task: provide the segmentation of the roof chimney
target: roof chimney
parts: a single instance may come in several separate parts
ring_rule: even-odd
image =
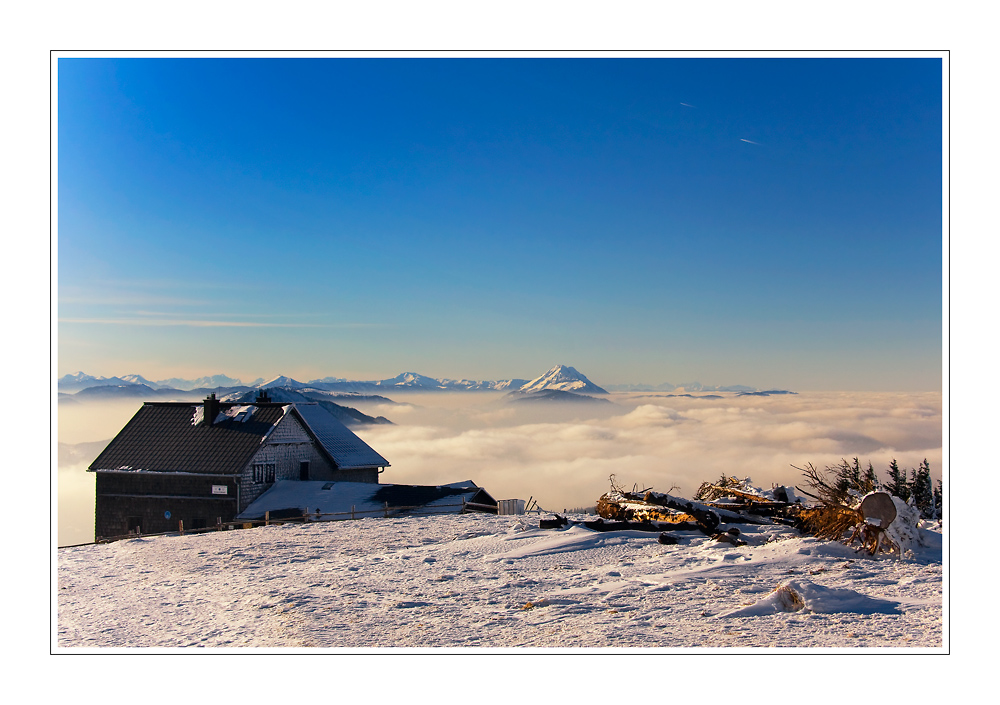
[[[207,426],[213,425],[216,418],[220,412],[220,401],[216,398],[216,394],[213,392],[204,400],[204,424]]]
[[[272,401],[266,389],[259,389],[255,403],[269,403]]]

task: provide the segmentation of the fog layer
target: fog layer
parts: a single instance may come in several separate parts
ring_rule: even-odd
[[[751,478],[758,486],[801,484],[801,474],[792,467],[811,463],[820,467],[858,456],[865,465],[870,460],[882,479],[892,457],[906,470],[928,459],[935,479],[942,477],[942,394],[867,393],[805,393],[764,397],[689,398],[656,394],[611,394],[611,404],[566,405],[506,402],[502,394],[475,393],[404,395],[393,405],[357,405],[364,413],[386,415],[394,425],[355,427],[355,431],[392,464],[379,478],[382,483],[438,484],[471,479],[498,499],[534,497],[546,511],[591,506],[608,487],[611,474],[622,487],[640,486],[690,497],[701,483],[725,475]],[[100,443],[78,444],[111,439],[140,406],[137,402],[60,405],[58,435],[61,445],[58,485],[59,546],[93,540],[93,477],[84,471],[104,446]]]
[[[416,405],[389,416],[397,425],[364,428],[358,433],[393,464],[382,476],[382,482],[434,484],[471,479],[499,499],[535,497],[546,510],[591,506],[609,487],[608,477],[615,473],[617,483],[630,489],[633,484],[690,496],[703,481],[717,479],[721,474],[751,478],[760,486],[801,483],[801,474],[793,468],[810,462],[820,467],[858,456],[865,463],[870,460],[881,477],[893,457],[905,468],[916,467],[927,457],[935,478],[940,477],[942,450],[941,394],[935,393],[905,394],[879,393],[803,393],[768,397],[693,398],[644,394],[611,395],[614,406],[516,406],[474,395],[460,399],[429,396],[409,400]]]

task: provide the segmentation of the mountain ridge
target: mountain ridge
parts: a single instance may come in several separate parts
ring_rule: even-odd
[[[759,388],[742,385],[712,386],[694,382],[677,385],[666,383],[656,385],[640,384],[619,384],[602,387],[595,384],[575,368],[561,364],[532,379],[513,378],[494,381],[444,378],[434,378],[414,372],[404,372],[390,378],[379,380],[353,380],[329,376],[303,382],[284,375],[277,375],[267,380],[258,378],[248,384],[223,374],[205,376],[195,379],[172,378],[154,381],[137,374],[110,377],[92,376],[81,371],[65,375],[57,380],[58,392],[71,394],[96,387],[138,387],[160,393],[272,388],[313,389],[325,391],[351,393],[383,393],[389,390],[402,392],[419,391],[519,391],[530,392],[550,389],[588,394],[607,394],[611,391],[718,392],[752,393],[761,392]],[[117,394],[127,394],[128,390],[122,389]],[[116,394],[107,389],[108,397]]]

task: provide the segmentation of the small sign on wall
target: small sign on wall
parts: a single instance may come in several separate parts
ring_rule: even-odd
[[[224,495],[228,494],[228,487],[225,485],[212,485],[212,495]]]

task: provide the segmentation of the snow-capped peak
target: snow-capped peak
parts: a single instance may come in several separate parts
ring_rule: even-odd
[[[556,365],[544,374],[532,380],[521,387],[519,391],[537,391],[553,389],[557,390],[590,393],[608,393],[604,389],[592,383],[587,377],[571,366],[563,365]]]
[[[150,381],[138,374],[130,374],[119,377],[120,379],[127,383],[135,385],[144,385],[156,390],[160,385]]]
[[[377,382],[381,386],[407,387],[424,388],[431,388],[438,389],[443,388],[441,381],[417,373],[409,372],[405,372],[393,378]]]
[[[298,388],[306,387],[306,385],[287,376],[279,375],[265,382],[255,385],[259,388],[283,387]]]

